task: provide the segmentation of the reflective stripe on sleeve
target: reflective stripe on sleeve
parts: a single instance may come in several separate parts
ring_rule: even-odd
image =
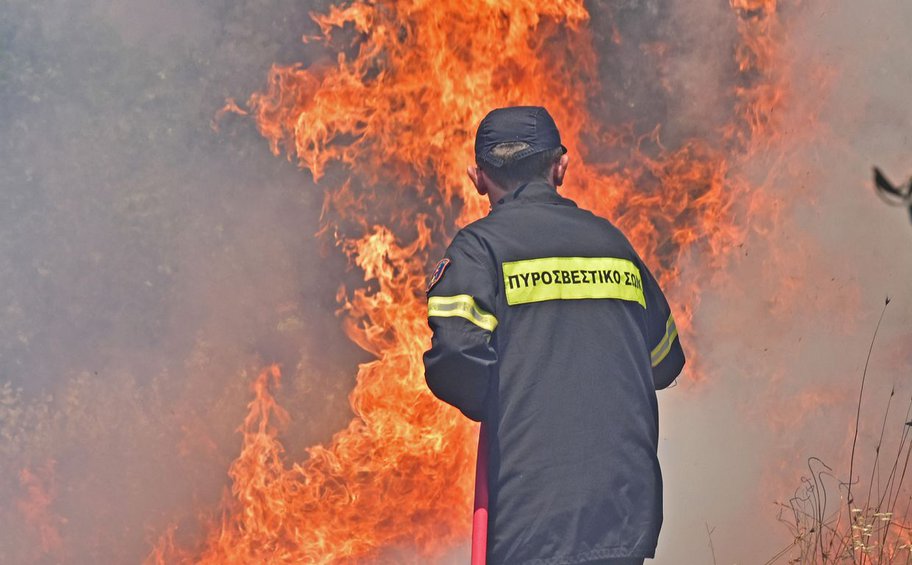
[[[495,316],[479,308],[472,296],[463,294],[454,296],[433,296],[428,299],[428,317],[461,317],[486,330],[493,332],[498,323]]]
[[[656,347],[651,351],[651,363],[652,367],[656,367],[661,363],[671,350],[672,345],[678,334],[673,315],[669,315],[666,325],[665,333],[662,339]]]

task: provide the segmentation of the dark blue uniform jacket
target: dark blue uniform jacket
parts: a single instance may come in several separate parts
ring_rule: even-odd
[[[546,183],[530,183],[511,194],[486,217],[462,229],[451,243],[429,289],[429,323],[433,331],[432,348],[425,353],[426,380],[433,393],[475,421],[485,421],[489,438],[489,564],[573,564],[615,557],[653,557],[662,520],[662,479],[657,455],[658,425],[656,390],[669,386],[683,369],[684,357],[670,309],[657,283],[623,234],[608,221],[580,208]]]

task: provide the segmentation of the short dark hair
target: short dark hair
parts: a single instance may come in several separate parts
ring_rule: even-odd
[[[552,167],[564,153],[562,147],[539,152],[516,160],[515,155],[528,148],[529,144],[525,142],[506,142],[497,145],[491,149],[489,155],[503,159],[503,164],[499,167],[494,167],[486,162],[477,163],[480,169],[500,187],[511,192],[520,185],[536,180],[552,180],[549,176]]]

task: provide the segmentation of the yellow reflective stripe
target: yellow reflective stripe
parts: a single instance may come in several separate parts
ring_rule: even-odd
[[[461,317],[486,330],[493,332],[498,323],[495,316],[479,308],[472,296],[463,294],[454,296],[433,296],[428,299],[428,316],[445,317]]]
[[[646,308],[646,304],[640,271],[631,260],[609,257],[550,257],[502,263],[507,304],[513,305],[552,300],[585,299],[617,299],[636,302]]]
[[[651,351],[651,363],[652,367],[656,367],[661,363],[671,350],[674,341],[678,335],[675,322],[671,314],[666,323],[666,328],[664,336],[657,346]]]

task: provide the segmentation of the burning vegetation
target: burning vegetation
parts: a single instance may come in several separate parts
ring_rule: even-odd
[[[313,16],[322,33],[304,39],[337,49],[336,64],[273,67],[267,89],[250,97],[247,107],[275,154],[286,154],[325,186],[322,230],[363,274],[365,285],[352,291],[342,287],[338,296],[348,336],[377,359],[360,366],[356,386],[349,398],[356,417],[326,445],[313,446],[305,462],[286,463],[276,430],[287,419],[269,391],[280,380],[277,366],[261,373],[243,430],[243,450],[231,467],[232,492],[197,553],[178,550],[166,535],[149,561],[266,562],[409,561],[402,552],[414,552],[419,563],[438,557],[468,536],[475,428],[455,411],[436,401],[424,387],[421,357],[428,341],[422,281],[434,255],[453,230],[485,213],[464,179],[465,156],[471,156],[475,124],[492,108],[515,104],[543,105],[553,113],[575,165],[563,193],[600,214],[616,220],[684,308],[679,315],[685,334],[704,279],[684,275],[678,266],[694,254],[709,266],[721,266],[749,227],[744,214],[764,205],[732,170],[732,162],[746,158],[775,131],[775,113],[788,94],[776,73],[776,42],[780,27],[775,2],[734,2],[730,19],[737,30],[732,62],[738,76],[727,97],[731,110],[725,122],[702,138],[683,137],[673,148],[663,143],[662,124],[631,116],[627,122],[609,122],[597,115],[601,84],[589,13],[580,1],[536,2],[487,3],[353,2]],[[658,66],[669,45],[657,41],[646,51]],[[612,19],[610,41],[621,50],[625,31]],[[604,18],[622,17],[603,4]],[[225,110],[248,114],[230,100]]]
[[[701,58],[670,8],[659,2],[560,1],[440,2],[354,0],[317,9],[309,20],[275,20],[250,6],[227,10],[258,15],[267,29],[312,25],[298,51],[275,47],[273,60],[304,62],[272,66],[266,86],[241,105],[231,100],[221,109],[192,107],[192,97],[163,88],[171,76],[196,77],[210,62],[192,48],[180,63],[142,66],[144,49],[109,49],[131,54],[123,68],[139,68],[145,95],[134,98],[74,90],[72,98],[98,101],[107,113],[122,97],[131,109],[182,108],[163,119],[104,121],[86,137],[87,125],[61,130],[60,135],[116,148],[137,137],[149,140],[117,165],[77,151],[68,156],[88,168],[122,171],[150,163],[194,161],[202,155],[162,141],[200,133],[182,129],[178,116],[215,114],[219,152],[229,145],[240,164],[257,158],[232,135],[253,123],[273,153],[307,170],[322,194],[310,217],[287,208],[294,198],[273,200],[274,213],[256,213],[272,188],[245,176],[243,211],[210,227],[210,215],[181,215],[190,195],[178,194],[178,213],[156,217],[165,193],[133,188],[118,201],[119,184],[96,200],[118,202],[110,220],[95,214],[82,225],[111,221],[123,244],[84,251],[92,269],[103,270],[107,260],[149,295],[72,277],[61,283],[69,317],[81,321],[79,310],[112,301],[117,317],[136,303],[143,314],[164,310],[166,290],[191,297],[155,320],[162,327],[135,335],[137,355],[117,357],[94,342],[87,348],[122,378],[74,368],[66,384],[32,399],[31,391],[0,382],[0,491],[14,493],[0,517],[0,553],[27,562],[130,560],[142,551],[148,563],[419,563],[456,561],[469,538],[476,427],[430,395],[423,381],[421,355],[428,345],[424,289],[427,272],[457,228],[487,213],[464,177],[477,123],[491,108],[513,104],[542,104],[554,115],[573,161],[562,193],[621,226],[668,291],[684,341],[695,345],[686,388],[710,384],[693,315],[748,239],[774,234],[782,206],[749,171],[758,158],[771,170],[781,166],[782,114],[800,94],[789,84],[785,44],[792,5],[770,0],[729,0],[711,32],[721,66],[675,65],[677,60]],[[910,559],[908,488],[904,480],[912,439],[905,425],[895,447],[882,436],[871,475],[853,470],[852,504],[844,476],[812,459],[810,476],[780,514],[795,540],[769,563],[905,563]],[[295,287],[302,271],[335,263],[348,262],[348,276],[332,278],[338,316],[346,336],[365,352],[356,376],[337,375],[304,354],[299,342],[310,340],[329,350],[331,340],[308,326],[316,300],[305,304]],[[0,369],[43,372],[15,356],[17,344],[44,343],[39,359],[54,352],[40,332],[18,330],[30,304],[8,299],[0,325]],[[25,187],[42,174],[66,188],[39,195],[67,213],[74,208],[68,175],[53,167],[58,155],[48,151],[41,166],[4,167],[0,178]],[[299,251],[301,240],[281,235],[316,223],[328,253],[295,271],[286,255],[262,252],[271,245]],[[40,72],[25,64],[15,80],[51,82],[75,69],[93,76],[116,75],[117,65],[79,53],[82,58],[106,64],[49,64]],[[213,243],[181,262],[123,235],[137,233],[179,249]],[[32,24],[22,35],[56,29],[32,3],[15,0],[15,15]],[[4,132],[56,131],[57,119],[51,112],[39,128],[19,119],[0,124]],[[260,36],[234,47],[218,45],[226,67],[264,41]],[[179,284],[215,248],[226,266]],[[12,92],[10,56],[0,39],[0,93]],[[149,351],[176,360],[136,381]],[[47,285],[59,263],[30,259],[27,266]],[[215,280],[243,279],[249,293],[214,292]],[[217,483],[228,474],[225,495],[199,494],[192,485]],[[177,186],[199,173],[189,166],[160,182]],[[236,311],[225,330],[222,318],[205,321],[205,310]],[[200,96],[222,101],[225,92],[252,90],[238,83]],[[37,216],[16,196],[9,209],[26,220]],[[130,328],[104,319],[104,332],[124,334]],[[65,319],[58,326],[89,333],[93,327]],[[198,206],[207,211],[224,204],[219,193]],[[301,401],[321,386],[329,391],[317,401]],[[82,257],[67,240],[58,254]],[[203,1],[223,18],[224,2]],[[127,537],[140,549],[111,548]],[[142,179],[124,175],[123,183],[142,187]],[[895,186],[893,195],[908,205],[908,195]],[[0,157],[8,150],[12,135],[0,142]],[[12,26],[12,17],[0,19],[0,32]],[[36,93],[15,104],[39,104]],[[110,257],[143,257],[139,264]],[[164,466],[162,452],[178,462]]]
[[[787,501],[780,503],[779,519],[793,535],[793,541],[766,563],[770,564],[782,561],[811,565],[850,564],[873,565],[912,562],[912,497],[906,479],[912,451],[912,398],[908,404],[903,418],[897,427],[896,416],[890,416],[896,390],[895,384],[891,389],[883,412],[879,434],[874,443],[872,461],[863,460],[862,453],[870,451],[871,445],[859,445],[859,429],[862,420],[864,395],[870,361],[880,327],[890,302],[887,298],[873,334],[861,377],[850,453],[847,470],[835,470],[817,457],[812,456],[807,459],[807,476],[802,477],[801,484]],[[870,474],[863,474],[863,464],[870,464]]]

